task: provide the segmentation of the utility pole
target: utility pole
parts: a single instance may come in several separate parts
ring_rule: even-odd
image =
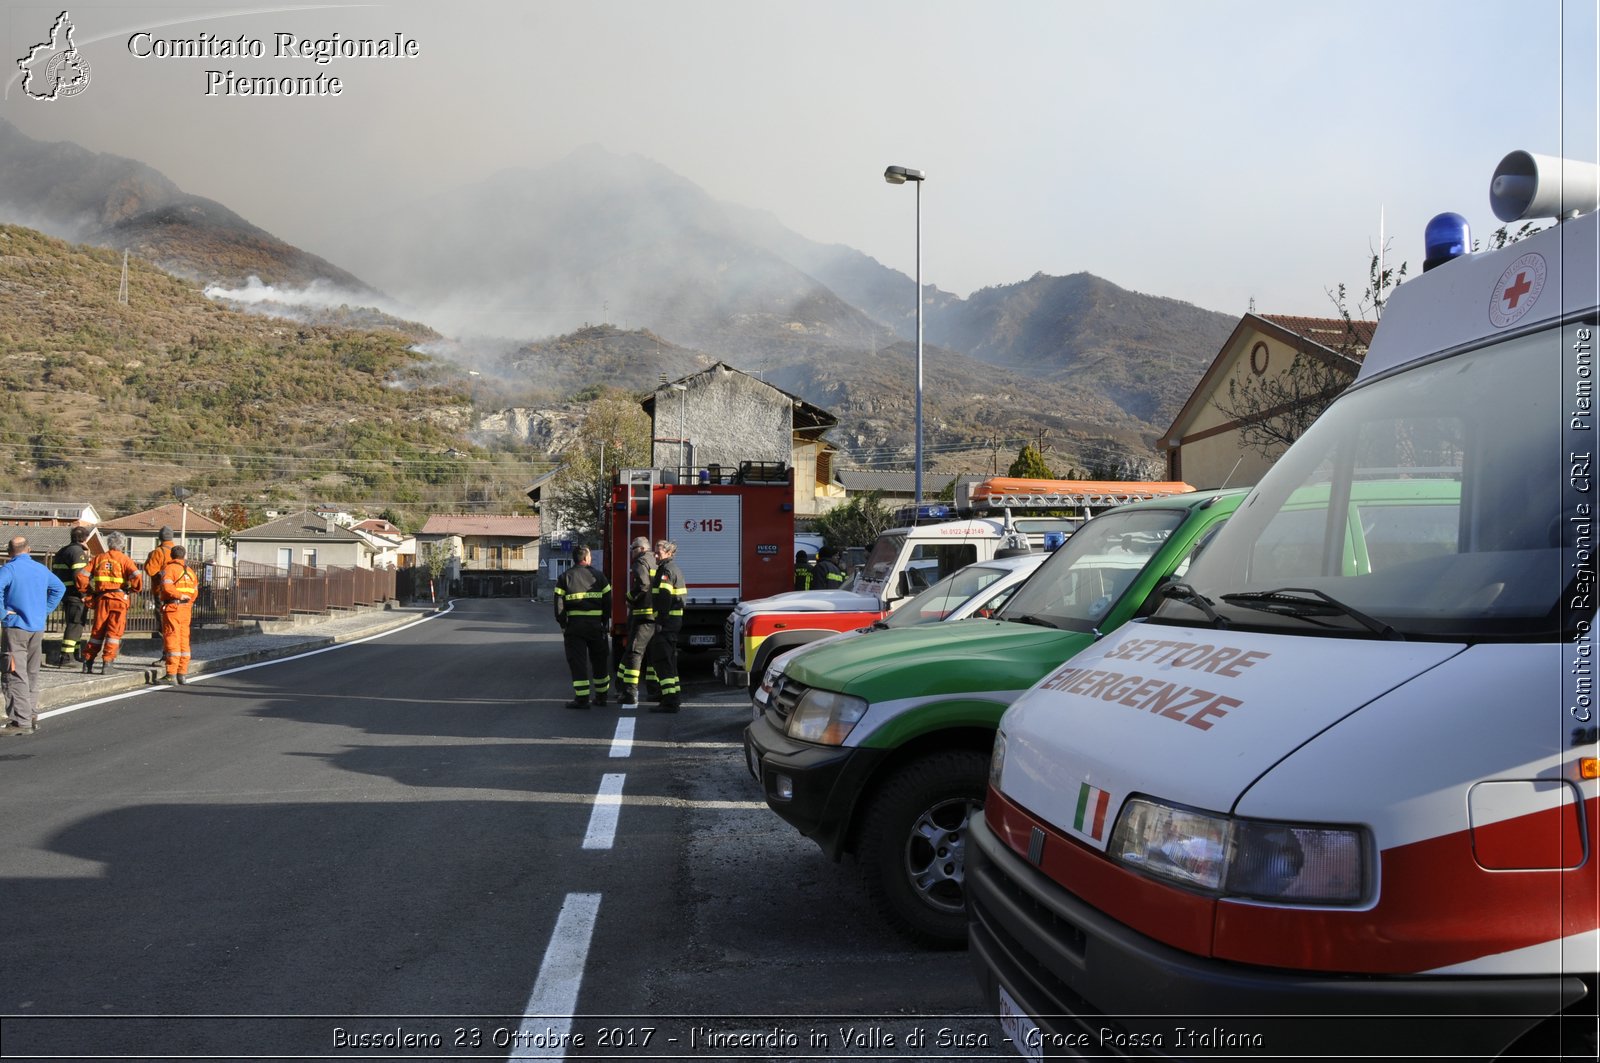
[[[121,278],[118,296],[118,302],[122,305],[127,305],[129,300],[128,261],[129,251],[125,249],[122,263]]]

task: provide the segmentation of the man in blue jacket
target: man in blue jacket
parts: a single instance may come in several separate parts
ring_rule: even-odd
[[[64,584],[49,569],[31,558],[27,538],[18,535],[9,541],[9,560],[0,570],[0,606],[3,610],[4,661],[0,681],[3,686],[7,720],[0,728],[0,736],[32,735],[37,731],[36,706],[43,636],[47,619],[65,594]]]

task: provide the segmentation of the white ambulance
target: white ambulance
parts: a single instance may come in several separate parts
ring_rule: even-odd
[[[1429,223],[1429,271],[1395,289],[1357,380],[1271,469],[1152,619],[1123,626],[1062,665],[1015,702],[1000,721],[983,821],[970,833],[966,857],[972,957],[1007,1038],[1024,1057],[1442,1058],[1594,1057],[1600,884],[1595,856],[1599,768],[1594,677],[1597,262],[1596,167],[1516,152],[1500,164],[1490,200],[1502,221],[1558,216],[1560,223],[1500,250],[1474,254],[1459,215]],[[1410,505],[1374,505],[1411,484]]]

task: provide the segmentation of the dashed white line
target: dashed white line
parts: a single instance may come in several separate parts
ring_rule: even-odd
[[[619,718],[616,731],[609,753],[610,758],[625,758],[631,756],[636,722],[634,718]]]
[[[582,846],[586,850],[607,850],[612,849],[622,801],[622,793],[625,773],[608,773],[602,776],[600,788],[596,796],[587,831]]]
[[[601,899],[599,893],[574,893],[566,895],[527,1005],[510,1058],[552,1058],[551,1045],[561,1046],[557,1059],[566,1057],[565,1046],[575,1012],[584,969]]]

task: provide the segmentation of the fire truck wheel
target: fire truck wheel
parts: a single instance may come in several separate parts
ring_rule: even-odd
[[[970,822],[981,810],[988,772],[988,759],[977,750],[953,750],[932,754],[902,766],[880,786],[864,813],[856,852],[866,889],[881,913],[903,934],[922,944],[943,948],[962,947],[966,942],[964,853]]]

